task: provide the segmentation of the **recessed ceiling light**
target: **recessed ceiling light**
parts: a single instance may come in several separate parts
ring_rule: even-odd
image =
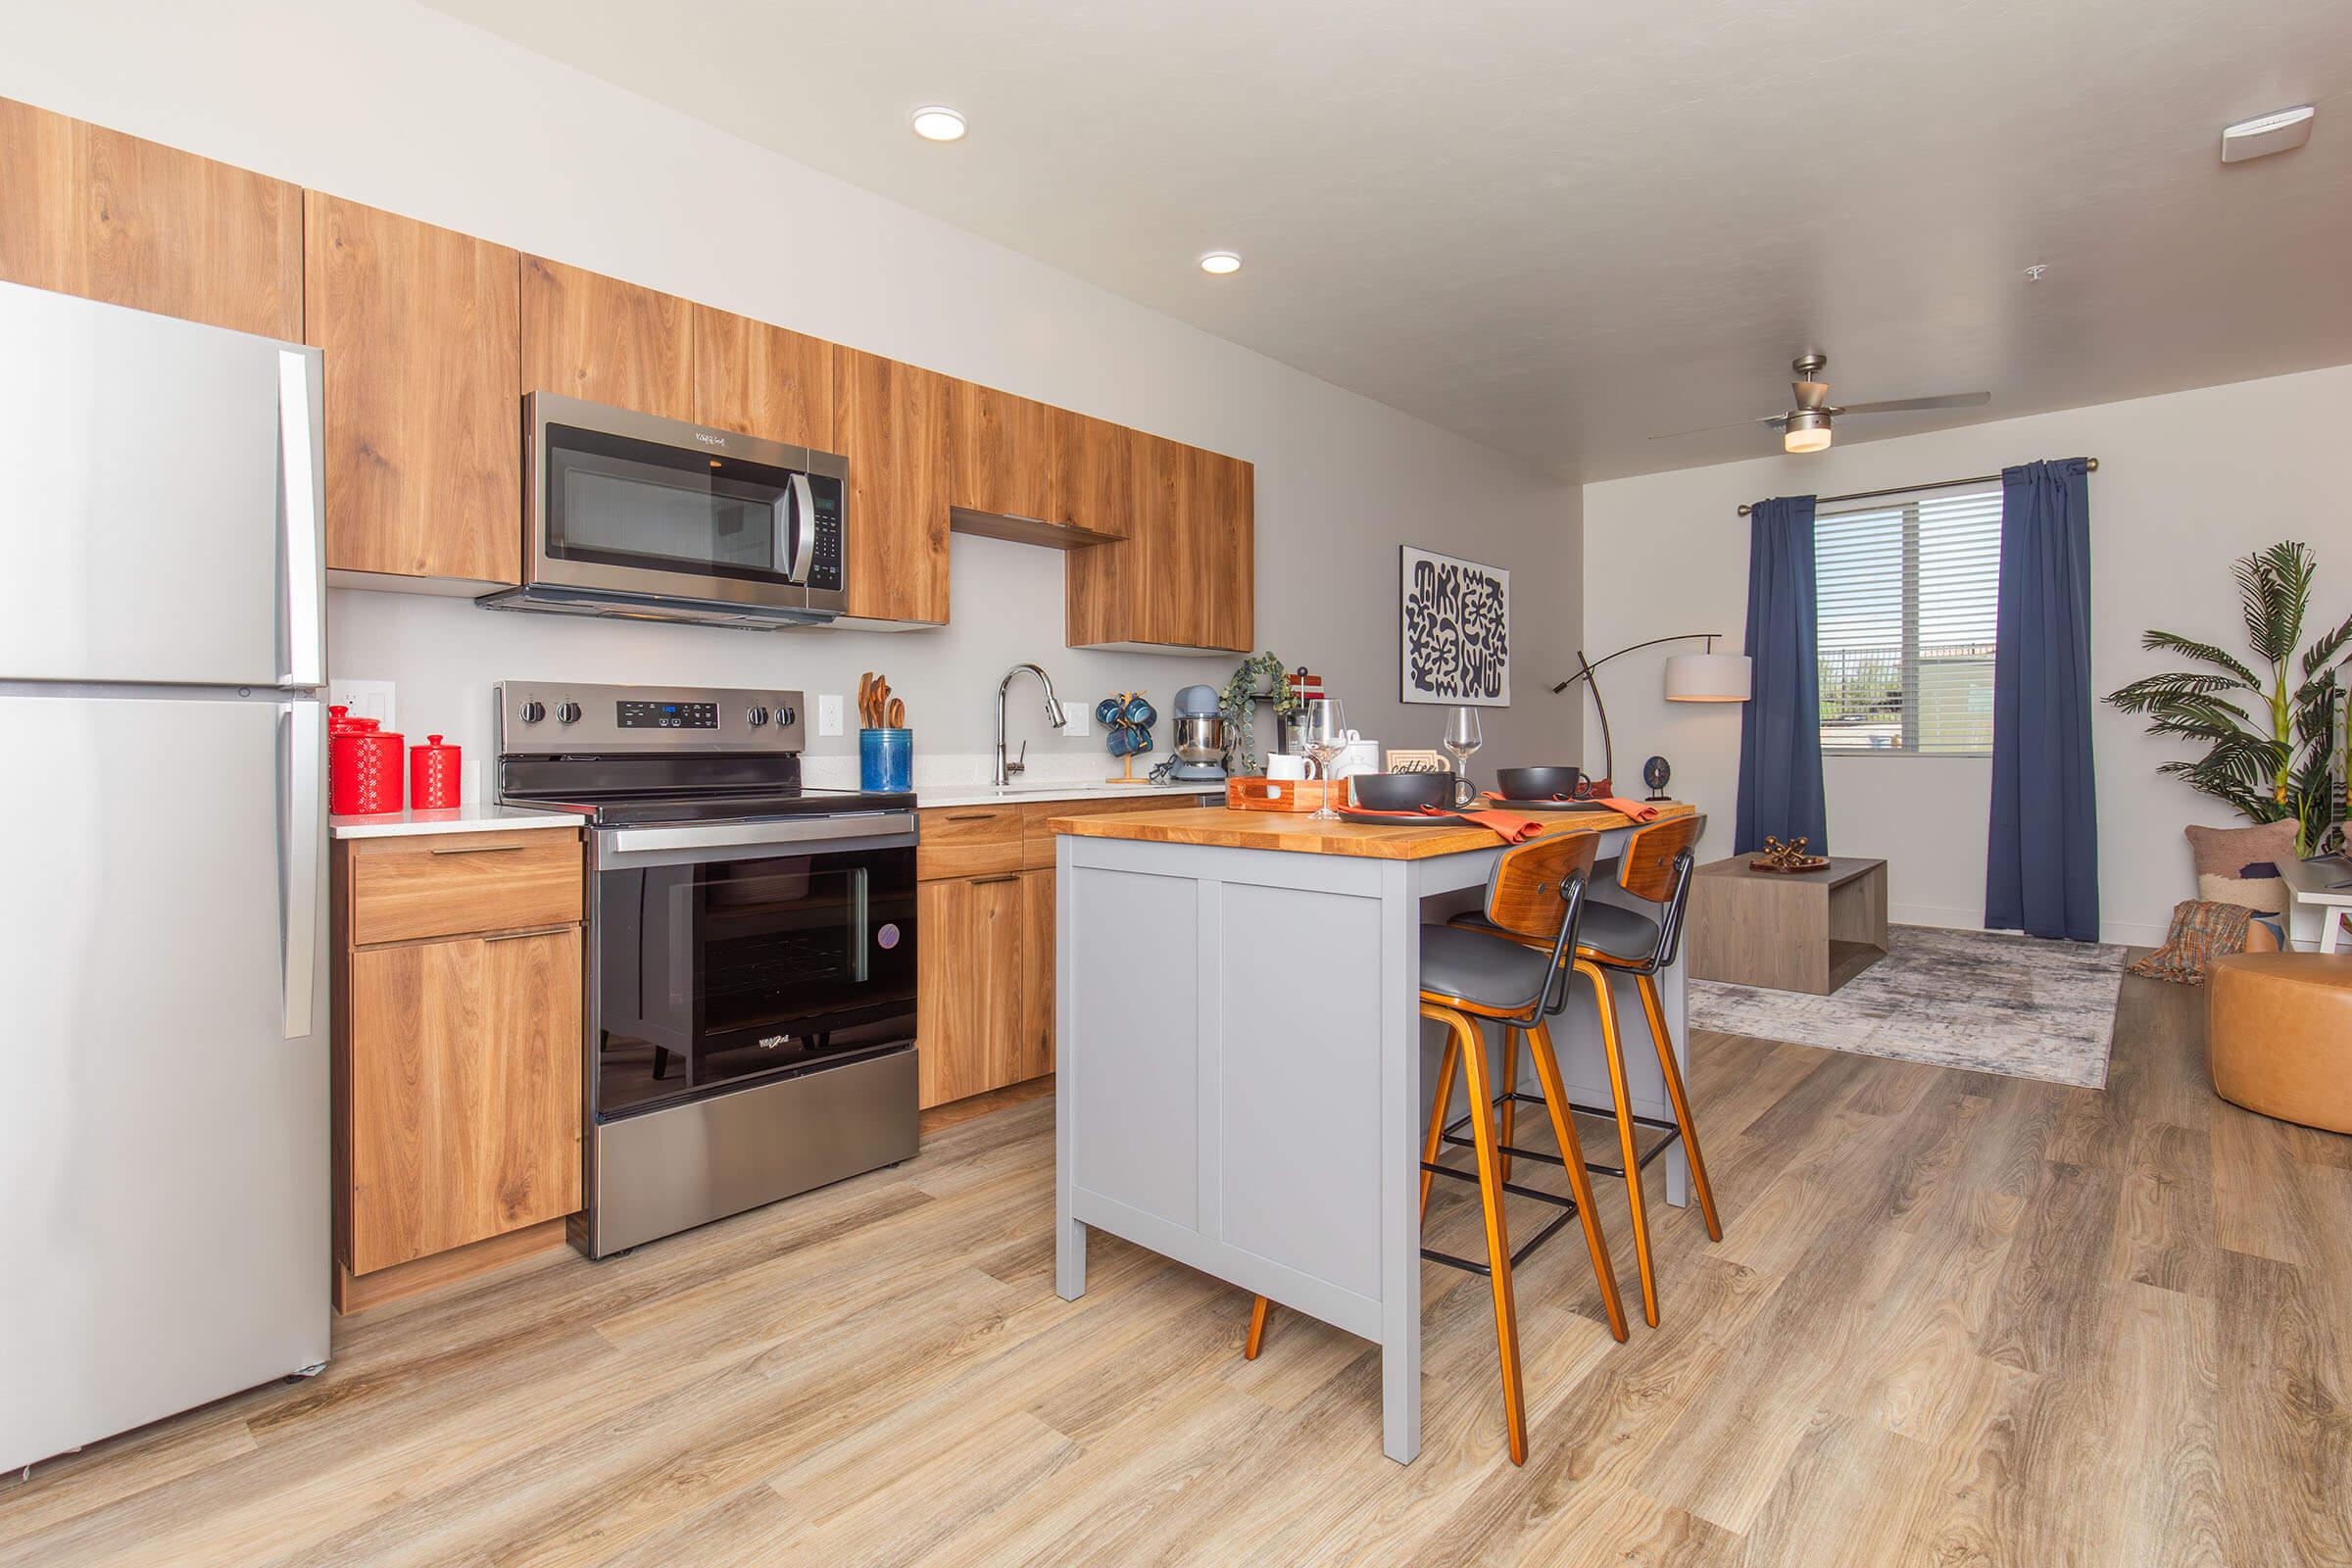
[[[1212,251],[1201,256],[1198,264],[1202,270],[1213,275],[1226,275],[1238,271],[1242,266],[1242,258],[1236,253],[1228,251]]]
[[[2222,133],[2221,159],[2226,165],[2301,147],[2308,141],[2316,109],[2311,106],[2299,106],[2255,118],[2227,126]]]
[[[919,136],[936,142],[951,142],[962,138],[966,132],[966,123],[961,114],[945,106],[925,106],[914,111],[911,118],[912,127]]]

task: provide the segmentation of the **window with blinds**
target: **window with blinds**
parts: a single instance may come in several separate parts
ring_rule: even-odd
[[[1816,520],[1820,737],[1825,753],[1989,755],[1992,741],[1992,684],[2002,492],[1997,485],[1819,514]]]

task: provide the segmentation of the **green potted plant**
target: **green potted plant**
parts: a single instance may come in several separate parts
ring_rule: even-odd
[[[1221,690],[1220,710],[1225,722],[1229,746],[1240,759],[1240,773],[1250,776],[1258,772],[1253,734],[1255,703],[1262,699],[1272,701],[1278,719],[1298,710],[1300,705],[1291,687],[1281,660],[1269,651],[1245,657]]]
[[[2253,822],[2296,819],[2300,852],[2310,855],[2333,817],[2328,793],[2332,758],[2329,713],[2334,662],[2352,639],[2352,616],[2298,653],[2316,564],[2304,543],[2283,541],[2238,560],[2234,568],[2248,643],[2262,672],[2218,647],[2159,629],[2143,632],[2142,647],[2185,656],[2210,668],[2166,672],[2132,682],[2104,699],[2124,711],[2149,716],[2148,733],[2179,736],[2206,747],[2202,758],[2164,763],[2158,771],[2182,778],[2196,790],[2224,801]]]

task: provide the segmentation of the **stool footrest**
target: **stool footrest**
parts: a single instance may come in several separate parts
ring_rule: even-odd
[[[1498,1184],[1503,1192],[1556,1205],[1561,1211],[1525,1243],[1513,1250],[1511,1259],[1514,1269],[1578,1214],[1577,1205],[1572,1198],[1505,1181]],[[1484,1276],[1491,1276],[1493,1267],[1489,1263],[1470,1260],[1425,1247],[1421,1249],[1422,1258]],[[1424,1160],[1420,1167],[1426,1172],[1477,1184],[1478,1173]]]
[[[1681,1138],[1681,1130],[1674,1121],[1633,1113],[1629,1119],[1637,1126],[1665,1134],[1638,1155],[1637,1168],[1644,1168]],[[1497,1152],[1510,1157],[1530,1159],[1565,1168],[1565,1159],[1556,1152],[1525,1149],[1506,1143],[1497,1146]],[[1470,1116],[1465,1115],[1446,1125],[1441,1139],[1449,1146],[1475,1148],[1474,1140],[1460,1131],[1469,1125]],[[1614,1108],[1571,1103],[1568,1113],[1614,1121]],[[1542,1097],[1507,1090],[1494,1098],[1497,1107],[1507,1100],[1542,1107],[1546,1103]],[[1623,1179],[1626,1173],[1623,1166],[1587,1159],[1585,1168],[1591,1172]],[[1424,1169],[1444,1169],[1425,1164]]]

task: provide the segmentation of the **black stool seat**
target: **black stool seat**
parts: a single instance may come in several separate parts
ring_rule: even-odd
[[[1622,906],[1588,898],[1580,913],[1578,947],[1634,964],[1648,959],[1658,947],[1660,928],[1656,920]],[[1500,934],[1498,929],[1480,912],[1456,916],[1452,926],[1466,931]],[[1424,932],[1424,954],[1428,951],[1429,936]]]
[[[1527,1006],[1544,990],[1552,956],[1502,937],[1494,926],[1482,931],[1425,924],[1422,930],[1419,986],[1422,993],[1457,999],[1480,1006],[1505,1011]]]

